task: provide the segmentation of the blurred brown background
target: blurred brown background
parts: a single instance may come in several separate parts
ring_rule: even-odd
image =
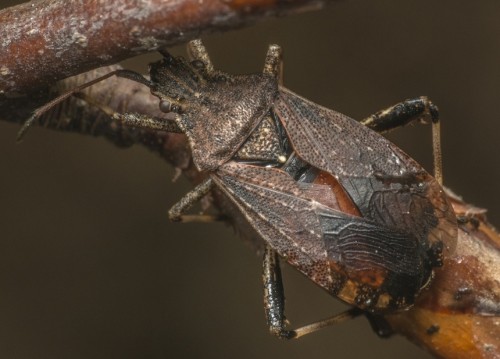
[[[267,334],[262,306],[260,259],[226,226],[219,224],[172,224],[167,221],[166,210],[190,188],[188,182],[171,183],[174,171],[142,147],[120,150],[100,139],[33,129],[21,146],[14,143],[18,126],[0,122],[0,324],[0,358],[219,358],[223,357],[256,358],[428,358],[427,354],[400,337],[380,341],[371,331],[365,319],[358,319],[293,342],[282,342]],[[205,42],[217,67],[232,72],[259,72],[268,43],[279,43],[285,50],[285,85],[307,98],[358,119],[408,97],[427,94],[441,109],[445,184],[477,206],[488,208],[490,221],[500,224],[498,145],[500,90],[500,1],[463,2],[445,1],[352,0],[334,3],[322,11],[269,21],[247,29],[206,37]],[[296,326],[338,312],[343,306],[289,268],[285,270],[288,316]],[[419,126],[398,131],[389,137],[430,169],[431,156],[430,129]],[[148,59],[143,59],[136,69],[146,71]]]

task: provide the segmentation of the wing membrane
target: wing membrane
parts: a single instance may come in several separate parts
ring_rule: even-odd
[[[378,134],[346,116],[332,110],[321,107],[293,93],[282,87],[274,105],[274,110],[284,127],[298,156],[308,163],[335,176],[345,189],[364,217],[385,226],[404,232],[416,233],[416,238],[431,247],[444,241],[445,249],[451,252],[455,248],[457,227],[454,213],[441,188],[433,178],[412,159],[397,147]]]
[[[389,279],[379,288],[390,291],[392,284],[407,280],[414,284],[413,295],[420,289],[423,274],[426,278],[429,272],[422,271],[422,266],[424,253],[419,244],[411,234],[391,230],[366,219],[349,215],[322,205],[307,197],[307,191],[300,186],[286,173],[279,169],[254,166],[233,162],[229,162],[221,167],[213,178],[221,188],[237,205],[250,223],[269,245],[292,265],[333,294],[338,294],[348,279],[358,284],[359,276],[367,272],[382,273]]]

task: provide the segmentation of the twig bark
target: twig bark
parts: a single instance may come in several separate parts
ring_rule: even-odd
[[[267,1],[257,0],[123,0],[68,1],[64,0],[38,0],[0,11],[0,23],[2,27],[0,46],[0,94],[11,96],[25,93],[62,79],[97,67],[116,63],[124,59],[163,47],[178,44],[197,37],[204,33],[229,29],[243,26],[270,16],[275,16],[321,6],[327,0],[271,0]]]

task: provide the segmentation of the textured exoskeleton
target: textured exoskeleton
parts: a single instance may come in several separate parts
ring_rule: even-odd
[[[208,173],[208,179],[187,195],[170,210],[172,220],[186,219],[185,211],[215,185],[234,203],[269,247],[290,264],[331,294],[367,312],[378,314],[409,308],[419,293],[430,281],[434,268],[443,265],[443,256],[453,250],[457,234],[456,219],[452,208],[439,183],[403,151],[372,129],[383,129],[426,117],[437,118],[437,109],[425,98],[410,100],[372,117],[362,124],[346,116],[308,101],[280,85],[280,49],[276,46],[270,46],[263,73],[247,75],[230,75],[214,69],[200,41],[190,43],[192,61],[176,58],[163,50],[164,59],[150,66],[150,80],[126,70],[119,70],[116,74],[146,84],[159,99],[161,111],[177,113],[175,124],[163,119],[146,120],[138,114],[114,115],[128,125],[186,133],[192,152],[194,163],[199,170]],[[267,275],[266,303],[270,325],[276,334],[285,337],[290,336],[284,331],[282,308],[274,309],[275,281]],[[265,265],[272,266],[269,255]]]

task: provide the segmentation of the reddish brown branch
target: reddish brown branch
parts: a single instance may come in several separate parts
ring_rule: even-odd
[[[2,38],[0,42],[0,93],[9,96],[30,91],[43,85],[51,84],[58,80],[101,66],[112,64],[127,58],[158,49],[160,47],[178,44],[197,37],[204,33],[229,29],[242,26],[270,16],[280,15],[312,7],[317,9],[325,0],[176,0],[108,0],[88,1],[38,0],[0,11],[0,22],[2,26]]]

